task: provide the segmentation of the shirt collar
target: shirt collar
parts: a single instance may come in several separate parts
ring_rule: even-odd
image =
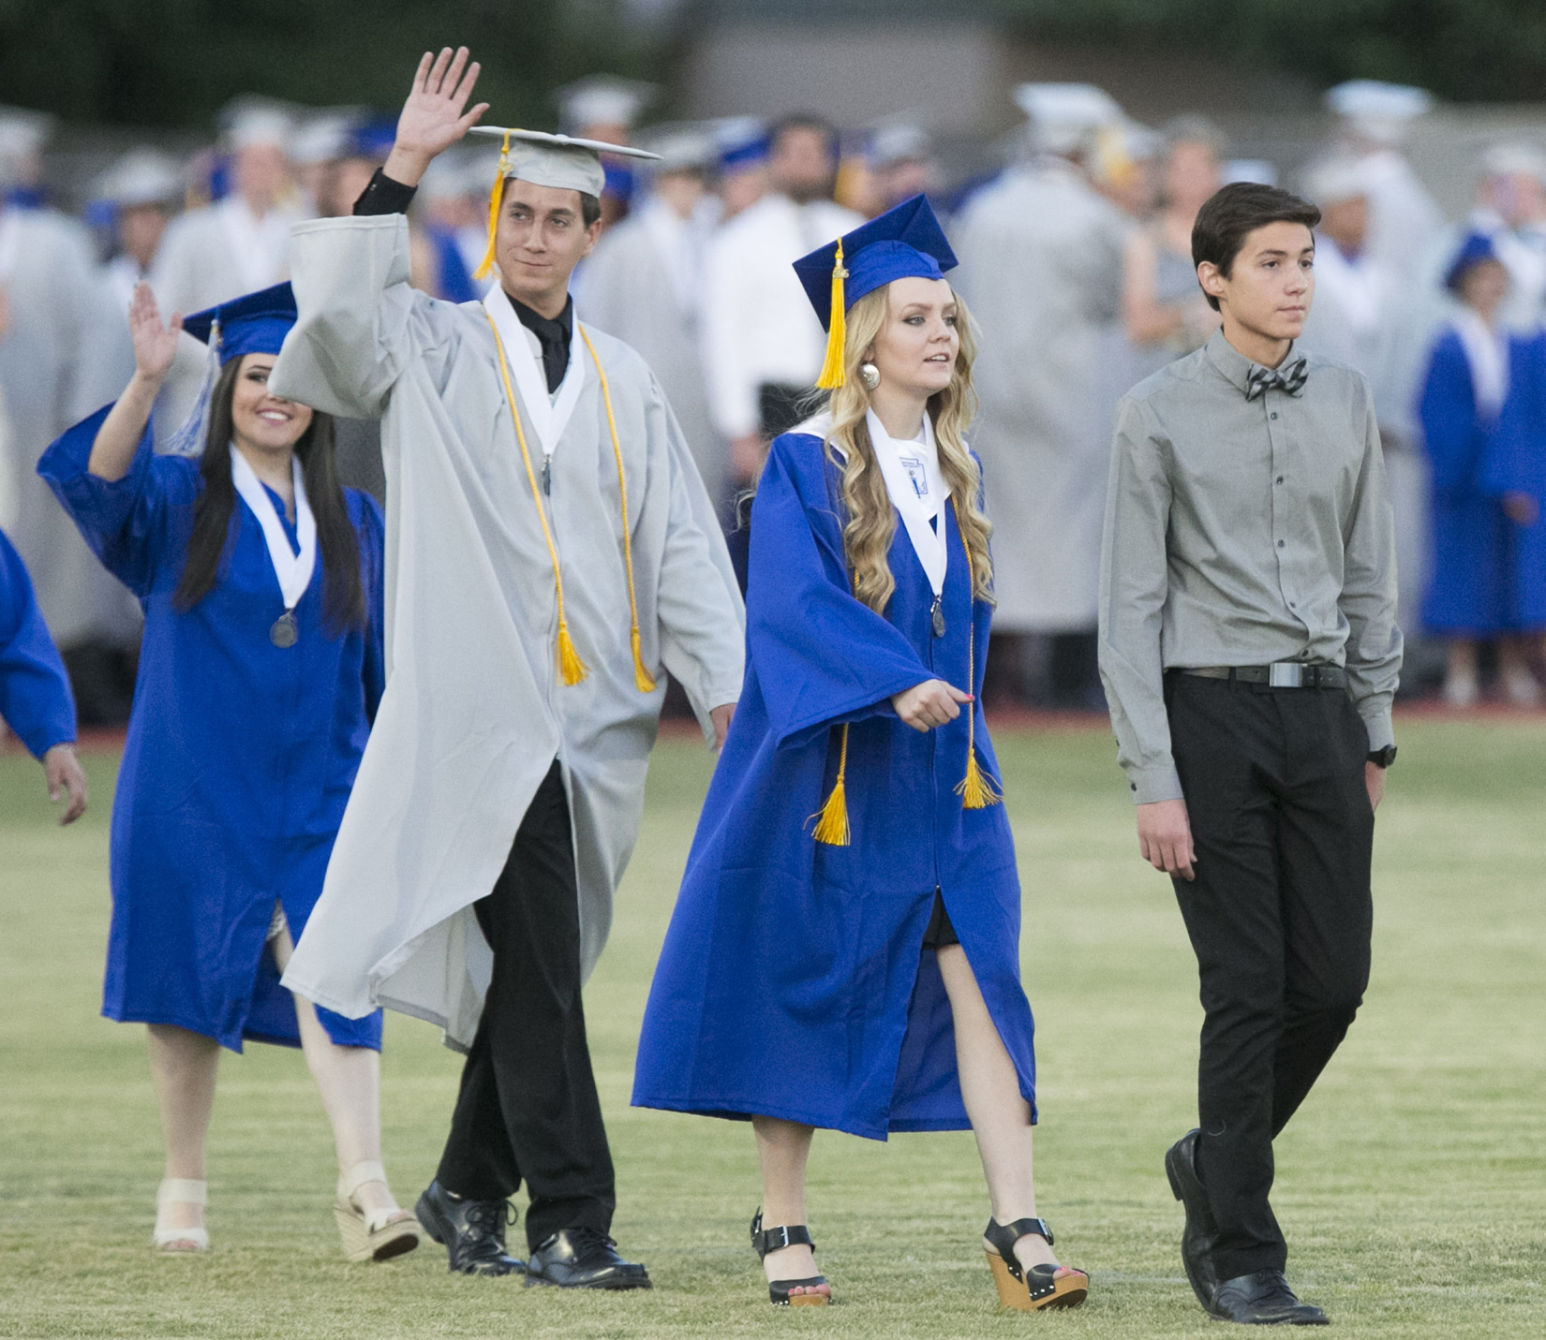
[[[545,344],[556,342],[566,347],[572,336],[573,312],[572,296],[566,296],[566,303],[556,319],[547,319],[525,304],[506,293],[510,303],[519,321]]]
[[[1252,370],[1258,367],[1264,367],[1239,352],[1227,339],[1221,329],[1214,333],[1205,347],[1207,357],[1214,368],[1243,394],[1248,388],[1248,379]],[[1279,368],[1285,367],[1294,358],[1294,348],[1292,344]]]

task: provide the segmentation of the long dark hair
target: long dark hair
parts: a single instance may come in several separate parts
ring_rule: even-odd
[[[350,628],[363,627],[366,611],[356,531],[350,518],[335,463],[333,421],[331,415],[314,411],[311,423],[293,450],[301,463],[305,489],[317,525],[318,551],[323,570],[323,610],[325,631],[336,638]],[[224,366],[212,392],[209,428],[200,468],[203,488],[197,501],[185,565],[172,604],[183,613],[199,603],[217,582],[235,539],[231,521],[237,498],[227,446],[232,441],[234,388],[245,359],[238,356]]]

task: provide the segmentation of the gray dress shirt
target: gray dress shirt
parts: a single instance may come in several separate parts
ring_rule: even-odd
[[[1205,346],[1141,382],[1118,406],[1106,509],[1100,578],[1099,661],[1123,768],[1139,804],[1181,797],[1163,694],[1163,674],[1170,668],[1265,664],[1287,660],[1345,665],[1352,698],[1368,729],[1371,751],[1392,743],[1391,707],[1402,657],[1402,636],[1395,622],[1396,589],[1392,521],[1371,394],[1364,377],[1349,368],[1311,356],[1308,379],[1297,397],[1277,388],[1247,402],[1247,377],[1255,365],[1218,333]]]

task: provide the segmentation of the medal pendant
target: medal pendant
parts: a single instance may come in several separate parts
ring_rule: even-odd
[[[293,612],[286,610],[271,626],[269,634],[271,643],[276,647],[282,649],[294,646],[298,639],[298,625]]]
[[[936,597],[931,609],[931,624],[933,636],[938,639],[945,635],[946,627],[942,611],[940,598]]]

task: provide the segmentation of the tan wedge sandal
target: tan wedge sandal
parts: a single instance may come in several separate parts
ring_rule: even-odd
[[[1024,1218],[1002,1226],[991,1218],[983,1236],[996,1250],[987,1252],[988,1263],[993,1274],[1000,1302],[1006,1307],[1024,1311],[1077,1307],[1086,1301],[1090,1282],[1088,1273],[1074,1268],[1044,1263],[1024,1270],[1013,1252],[1014,1245],[1023,1235],[1034,1234],[1043,1237],[1050,1247],[1053,1242],[1052,1232],[1041,1218]]]
[[[405,1209],[377,1210],[367,1213],[355,1204],[354,1196],[359,1187],[371,1181],[386,1182],[385,1170],[378,1161],[359,1162],[339,1177],[334,1212],[347,1259],[354,1262],[382,1261],[414,1250],[420,1243],[420,1228],[412,1212]]]
[[[203,1208],[207,1201],[207,1183],[202,1179],[188,1179],[168,1178],[160,1182],[157,1194],[157,1213],[153,1236],[153,1245],[158,1252],[173,1254],[206,1252],[209,1248],[208,1229],[202,1225],[194,1227],[175,1227],[165,1224],[168,1208],[173,1205],[196,1205]]]

